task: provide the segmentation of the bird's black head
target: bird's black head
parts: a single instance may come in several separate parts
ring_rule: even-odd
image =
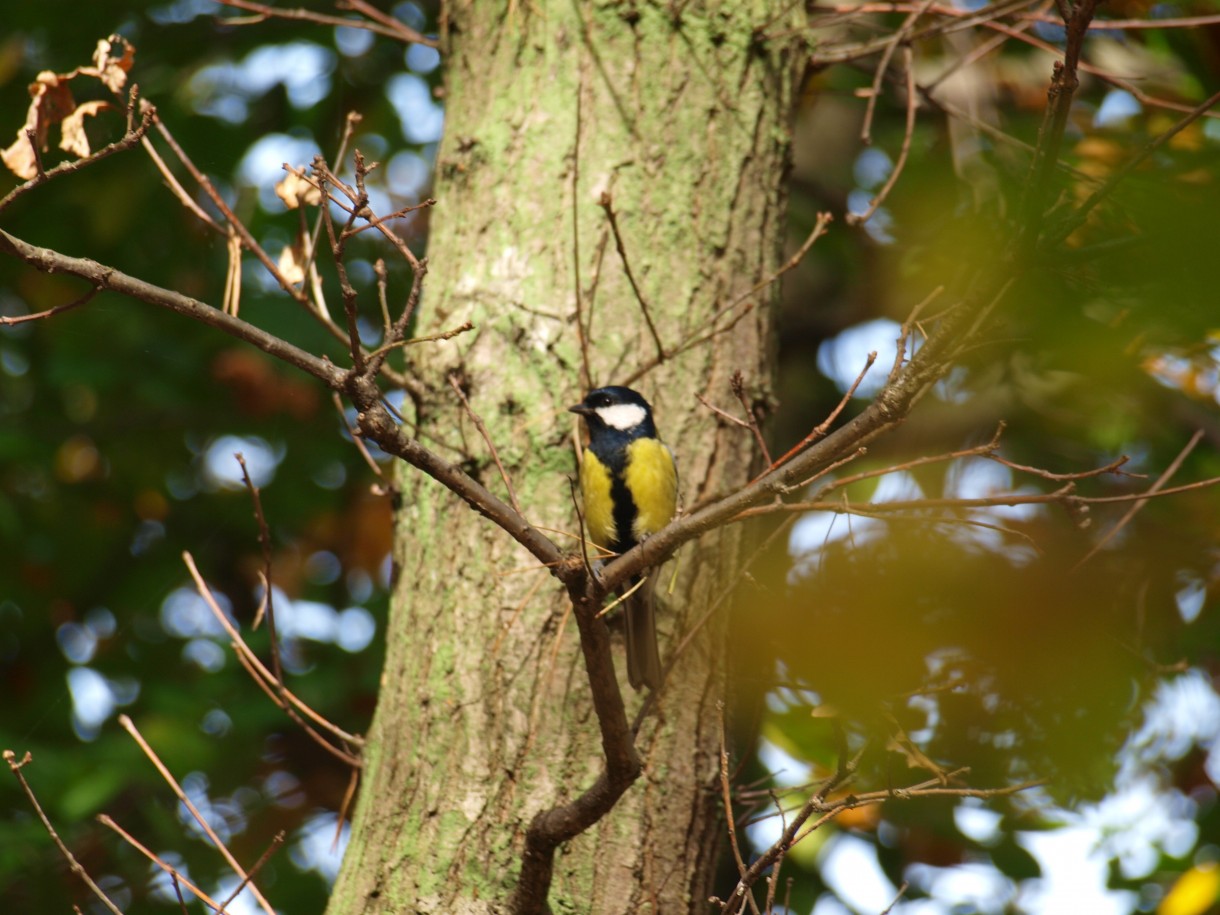
[[[627,435],[632,438],[645,436],[656,437],[656,429],[650,405],[636,390],[621,386],[609,386],[590,391],[583,402],[569,408],[571,412],[580,414],[585,417],[592,432],[607,430]]]

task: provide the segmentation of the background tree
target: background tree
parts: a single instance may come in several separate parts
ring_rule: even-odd
[[[745,21],[704,9],[507,10],[493,26],[460,6],[442,21],[451,132],[441,152],[437,233],[416,335],[477,325],[468,337],[410,351],[404,428],[444,459],[401,453],[501,520],[510,516],[466,480],[502,493],[472,416],[480,415],[531,520],[574,527],[557,471],[568,461],[551,416],[580,385],[632,366],[643,389],[684,367],[654,394],[682,461],[692,519],[652,546],[654,554],[747,508],[771,549],[749,554],[749,578],[731,575],[736,539],[685,550],[672,633],[696,632],[707,648],[685,648],[638,739],[646,774],[596,830],[564,849],[551,899],[612,910],[703,897],[714,839],[709,798],[720,792],[819,829],[793,848],[762,821],[746,830],[766,853],[742,873],[715,882],[721,896],[780,861],[809,870],[793,884],[792,908],[805,910],[826,887],[860,907],[838,859],[862,845],[887,872],[867,878],[880,891],[953,903],[954,864],[987,862],[992,886],[977,907],[1036,906],[1031,833],[1138,776],[1157,781],[1177,832],[1129,828],[1109,882],[1139,890],[1121,903],[1188,913],[1206,908],[1215,726],[1173,727],[1166,696],[1192,694],[1195,710],[1216,707],[1205,673],[1212,649],[1210,495],[1198,490],[1152,503],[1087,503],[1092,494],[1133,498],[1150,484],[1113,471],[1165,472],[1160,487],[1213,475],[1203,441],[1214,432],[1206,250],[1214,151],[1204,127],[1208,16],[1097,26],[1087,2],[1056,17],[1024,4],[972,14],[931,6],[765,13]],[[244,622],[257,604],[259,562],[247,497],[196,496],[230,447],[187,433],[197,463],[156,489],[164,464],[118,483],[123,448],[140,442],[133,405],[181,402],[157,393],[177,371],[188,385],[207,367],[234,390],[276,465],[277,485],[263,488],[276,548],[283,661],[301,695],[349,727],[340,657],[293,636],[350,633],[376,599],[381,540],[340,533],[375,505],[316,441],[291,443],[325,398],[243,350],[189,354],[222,341],[193,330],[179,352],[164,342],[182,326],[102,297],[51,323],[19,325],[5,351],[10,413],[24,417],[6,484],[21,576],[9,587],[10,671],[52,671],[30,646],[49,631],[28,607],[55,605],[78,730],[109,768],[83,779],[66,764],[57,821],[134,804],[133,745],[85,717],[86,682],[104,672],[111,703],[133,697],[140,645],[181,638],[190,664],[216,669],[215,631],[188,590],[176,554],[186,545]],[[480,830],[487,821],[515,823],[516,842],[565,837],[552,819],[522,838],[527,815],[595,783],[599,747],[580,703],[593,696],[615,791],[635,775],[626,742],[607,735],[605,645],[577,566],[562,567],[591,674],[590,693],[542,574],[494,588],[483,573],[436,575],[444,554],[477,534],[410,538],[443,512],[436,487],[408,474],[403,481],[400,595],[408,595],[386,634],[391,652],[353,848],[334,905],[454,904],[446,892],[503,901],[521,853]],[[195,737],[201,695],[144,687],[133,707],[143,731],[159,720],[170,768],[209,773],[190,784],[246,863],[257,858],[277,824],[304,824],[284,769],[324,776],[304,786],[333,811],[342,805],[348,769],[244,698],[250,685],[214,671],[200,680],[225,700]],[[900,331],[909,355],[877,397],[868,375],[840,429],[772,475],[791,505],[766,508],[761,486],[718,506],[704,503],[746,479],[753,441],[741,427],[680,397],[685,382],[721,409],[733,400],[724,379],[741,368],[746,415],[769,409],[764,313],[746,307],[774,274],[778,196],[760,192],[781,170],[788,78],[807,62],[820,72],[805,95],[797,143],[795,241],[813,240],[814,209],[854,210],[866,229],[837,230],[805,252],[784,309],[775,440],[784,450],[830,413],[863,364],[862,318],[920,312]],[[317,44],[256,47],[276,25],[218,33],[249,70],[195,70],[201,108],[239,120],[243,104],[273,124],[301,104],[333,138],[347,106],[297,74],[303,54],[345,87],[382,85],[401,27],[429,28],[406,4],[389,20],[358,6],[382,30],[369,43],[335,32],[336,57]],[[727,659],[737,677],[736,749],[809,772],[768,787],[762,770],[718,766],[717,713],[711,702],[722,669],[702,607],[740,583],[735,618],[749,620]],[[241,316],[345,363],[343,318],[327,331],[246,265]],[[297,214],[278,215],[253,148],[245,157],[247,201],[218,182],[237,218],[266,252],[291,246]],[[74,254],[80,222],[32,204],[93,180],[81,174],[14,201],[4,229]],[[390,765],[402,719],[437,723],[451,708],[478,752],[465,768],[436,766],[437,741],[411,742],[405,768]],[[144,247],[119,266],[171,290],[207,289],[198,258]],[[377,156],[390,106],[423,85],[408,73],[360,96],[366,116],[349,145]],[[898,787],[954,796],[1037,779],[1048,786],[1027,801],[991,799],[988,830],[946,799],[915,804]],[[367,178],[374,209],[384,214],[423,197],[405,150]],[[488,783],[477,776],[513,756],[522,732],[530,759],[562,761],[564,791],[530,793],[543,775]],[[455,848],[438,893],[388,832],[422,814],[428,853]],[[382,248],[366,233],[343,240],[346,284],[374,304]],[[280,906],[306,908],[320,896],[273,856],[256,881]],[[296,356],[301,366],[351,394],[386,448],[403,446],[358,383]],[[81,287],[23,269],[9,285],[37,307],[76,299]],[[119,892],[144,895],[139,863],[120,848],[87,862]],[[462,784],[429,807],[394,784],[428,765]],[[17,745],[39,735],[33,778],[56,757],[44,700],[15,728]],[[114,368],[150,350],[176,356],[130,397]],[[157,100],[157,53],[129,21],[143,93]],[[23,858],[33,843],[13,846],[7,864],[32,907],[46,887]],[[189,143],[175,122],[171,132],[216,177],[229,174],[214,135]],[[121,220],[135,193],[85,202],[86,226]],[[185,502],[218,503],[243,533],[220,537],[221,521],[185,522]],[[271,726],[277,735],[251,792],[250,756],[232,751]],[[139,830],[178,846],[176,822],[141,803]],[[700,318],[731,304],[744,316],[726,333],[700,340]],[[187,20],[193,48],[215,27],[183,5],[155,13]],[[224,232],[210,241],[212,286],[233,264]],[[424,139],[429,107],[400,105],[408,138]],[[491,567],[516,566],[499,534],[475,553]],[[497,80],[494,107],[477,80],[505,59],[524,69]],[[277,55],[298,55],[270,95],[257,92]],[[390,270],[386,299],[401,304],[417,271]],[[847,142],[859,119],[895,160]],[[132,356],[93,355],[118,329],[131,336]],[[476,824],[456,846],[442,801]],[[1136,85],[1110,71],[1117,56],[1157,80]],[[411,627],[428,627],[427,649],[393,653]],[[693,739],[706,760],[678,778],[661,761],[688,760]],[[675,135],[637,129],[666,103]],[[371,306],[356,330],[374,348],[381,319]],[[119,558],[92,545],[120,529],[129,548]],[[188,849],[190,870],[213,883],[217,865]],[[427,224],[426,208],[395,224],[408,239]],[[453,704],[417,708],[420,681]],[[406,64],[428,70],[427,41],[414,41]],[[198,230],[171,210],[165,240]],[[294,834],[294,864],[313,866],[303,831]],[[344,509],[322,524],[310,509],[332,499]],[[692,234],[699,244],[674,257],[665,243]],[[128,154],[91,166],[95,177],[135,159]],[[165,423],[134,453],[152,460]],[[533,59],[551,67],[545,85],[529,81]],[[151,230],[153,215],[131,206],[125,218]],[[199,540],[235,554],[234,573]],[[684,137],[706,170],[687,171]],[[1050,59],[1065,56],[1045,103]],[[656,320],[658,344],[644,328],[642,301]],[[83,55],[64,53],[52,66],[66,73]],[[782,518],[802,518],[787,550]],[[38,835],[22,801],[15,825]],[[1161,696],[1141,725],[1140,696]],[[58,383],[63,412],[43,411]],[[546,546],[515,532],[537,560]],[[831,464],[835,475],[792,486]],[[106,263],[103,235],[87,253]],[[497,604],[508,626],[485,625]],[[302,501],[300,487],[332,494]]]

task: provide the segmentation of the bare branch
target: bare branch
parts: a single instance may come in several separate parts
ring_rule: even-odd
[[[100,287],[95,286],[85,294],[70,302],[37,313],[17,316],[8,316],[0,315],[0,326],[10,326],[38,320],[46,319],[84,305],[91,301],[101,291]]]
[[[921,0],[920,6],[910,12],[903,24],[893,33],[884,50],[875,72],[873,83],[869,92],[860,138],[866,144],[871,144],[871,127],[877,99],[879,95],[894,52],[898,46],[906,41],[916,22],[933,5],[933,0]],[[908,58],[907,67],[909,83],[910,62]]]
[[[830,427],[853,397],[856,390],[876,360],[877,354],[875,351],[868,354],[865,365],[832,412],[823,422],[819,424],[799,442],[777,460],[771,463],[767,472],[775,469],[784,464],[814,441],[826,434]]]
[[[914,73],[913,54],[909,46],[903,46],[904,71],[906,75],[906,118],[904,135],[899,155],[884,184],[862,214],[849,213],[845,220],[852,225],[860,225],[870,220],[892,190],[905,167],[914,133],[918,103],[916,96],[916,85]]]
[[[119,723],[132,737],[194,819],[204,833],[211,841],[236,875],[248,882],[248,875],[183,790],[176,780],[140,733],[129,716],[121,713],[118,717]],[[259,905],[267,915],[276,915],[274,910],[255,885],[251,884],[250,891]]]
[[[623,268],[638,303],[655,346],[657,362],[664,362],[668,355],[662,343],[646,300],[636,280],[629,261],[613,207],[611,194],[603,191],[598,202],[606,214],[612,231]]]
[[[28,134],[36,159],[38,173],[35,177],[14,188],[0,200],[0,213],[19,198],[35,188],[62,175],[78,171],[112,155],[132,148],[143,139],[152,122],[152,115],[146,111],[139,124],[129,131],[121,138],[87,157],[63,162],[48,171],[44,171],[36,137]]]
[[[124,840],[167,874],[173,881],[176,889],[180,886],[184,886],[197,898],[215,912],[220,913],[224,911],[221,905],[200,889],[173,867],[158,856],[137,840],[132,835],[117,824],[109,815],[99,814],[96,819],[102,825],[112,830]]]
[[[430,39],[401,22],[378,11],[370,5],[359,0],[342,0],[337,5],[341,8],[351,9],[370,17],[366,20],[332,16],[304,9],[284,9],[246,0],[219,0],[223,5],[255,13],[260,21],[271,18],[310,22],[321,25],[334,26],[367,30],[402,42],[419,44],[434,48],[438,45],[435,39]],[[236,20],[222,20],[232,25]]]
[[[221,910],[225,909],[232,902],[236,899],[267,862],[273,853],[281,847],[285,839],[285,832],[281,830],[273,838],[271,843],[248,873],[231,893],[221,904]]]
[[[1204,435],[1204,429],[1198,429],[1180,452],[1144,495],[1149,497],[1164,492],[1164,486],[1170,480],[1197,445]],[[1078,569],[1104,548],[1134,517],[1148,502],[1147,497],[1135,501],[1119,521],[1074,565],[1073,570]]]
[[[725,738],[724,715],[724,703],[720,702],[716,705],[719,713],[719,730],[720,748],[719,769],[722,800],[731,847],[740,878],[745,879],[748,870],[739,846],[732,803],[732,795],[728,767],[728,752]],[[751,909],[757,915],[759,909],[751,893],[747,893],[746,898]]]
[[[341,729],[319,714],[292,693],[277,676],[267,669],[249,647],[228,617],[216,602],[194,563],[193,557],[188,553],[184,553],[183,558],[198,592],[229,637],[239,659],[259,684],[265,687],[282,708],[296,719],[293,709],[298,711],[345,743],[354,746],[363,746],[363,739]],[[357,767],[361,765],[360,760],[347,753],[338,750],[325,741],[319,741],[345,763]]]
[[[336,388],[341,387],[344,372],[333,364],[220,310],[177,292],[159,287],[92,260],[72,257],[52,250],[32,245],[0,229],[0,251],[16,256],[34,268],[47,273],[63,273],[80,277],[96,287],[109,290],[174,311],[250,343],[270,355],[298,368]]]
[[[5,748],[2,755],[17,779],[39,819],[71,869],[87,886],[112,915],[124,915],[89,875],[61,839],[43,810],[36,797],[21,771],[23,767],[32,761],[32,755],[27,751],[19,761],[14,751]]]
[[[522,510],[517,498],[513,485],[500,459],[498,452],[482,419],[472,408],[462,387],[461,380],[456,372],[451,372],[448,377],[449,384],[459,398],[467,414],[476,427],[487,446],[494,462],[506,487],[509,498],[514,509],[520,514]]]

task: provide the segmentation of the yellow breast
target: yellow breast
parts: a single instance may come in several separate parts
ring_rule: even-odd
[[[632,532],[636,540],[641,540],[665,526],[672,519],[676,509],[677,491],[677,476],[672,454],[659,439],[643,438],[633,441],[628,447],[629,458],[625,473],[625,480],[636,504],[637,512]]]
[[[614,474],[591,450],[585,450],[580,470],[580,478],[586,527],[593,544],[603,548],[612,548],[620,539],[640,541],[664,527],[672,518],[676,510],[677,492],[677,478],[675,465],[669,449],[657,439],[637,439],[627,446],[628,459],[622,476],[635,508],[635,516],[628,536],[620,538],[616,526],[614,507]]]
[[[613,503],[611,494],[612,482],[610,472],[596,457],[591,451],[586,449],[580,466],[580,481],[586,526],[591,540],[599,547],[608,548],[615,540],[615,527],[613,515]]]

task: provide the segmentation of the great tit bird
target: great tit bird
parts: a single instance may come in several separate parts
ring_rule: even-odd
[[[579,471],[586,526],[592,543],[614,553],[624,553],[666,525],[676,512],[677,476],[673,454],[658,437],[650,406],[639,393],[627,387],[611,386],[590,391],[583,402],[569,409],[585,417],[590,437]],[[658,688],[662,676],[656,635],[653,593],[655,581],[650,581],[637,588],[625,601],[626,643],[628,679],[633,689]]]

